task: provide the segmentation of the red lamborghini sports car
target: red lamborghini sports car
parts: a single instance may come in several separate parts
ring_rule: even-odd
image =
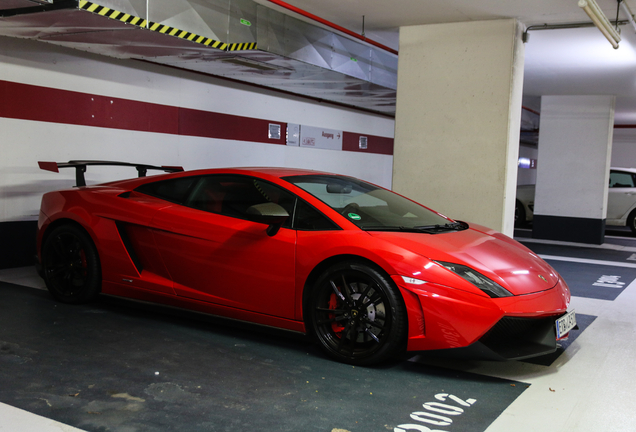
[[[44,194],[42,199],[37,238],[39,269],[53,298],[66,303],[89,302],[101,293],[168,305],[309,334],[328,355],[340,361],[360,365],[374,364],[405,351],[443,350],[500,359],[518,359],[551,353],[556,349],[556,339],[564,338],[577,322],[573,311],[567,311],[570,300],[569,288],[553,268],[528,249],[505,235],[481,226],[453,220],[393,192],[352,177],[299,169],[275,168],[243,168],[184,171],[178,168],[95,161],[72,161],[67,163],[41,162],[41,168],[54,171],[64,167],[76,168],[78,187]],[[141,177],[86,187],[83,175],[87,165],[135,165]],[[170,173],[145,177],[147,169],[162,169]]]

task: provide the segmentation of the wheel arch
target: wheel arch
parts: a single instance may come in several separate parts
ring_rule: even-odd
[[[309,291],[324,271],[330,267],[342,262],[349,261],[357,261],[373,267],[377,270],[383,273],[390,279],[389,273],[380,266],[368,258],[353,254],[343,254],[339,255],[335,255],[325,259],[314,267],[306,279],[303,288],[303,311],[304,309]]]
[[[341,254],[335,255],[325,259],[314,267],[305,281],[302,293],[302,318],[304,322],[307,316],[306,311],[309,296],[312,288],[324,272],[329,268],[337,264],[348,261],[356,261],[373,268],[384,276],[388,282],[392,284],[399,295],[399,298],[405,308],[406,302],[401,291],[392,278],[389,272],[375,262],[368,258],[359,255],[351,254]],[[405,315],[406,325],[408,329],[408,314]],[[307,332],[309,332],[308,326],[306,326]]]
[[[636,204],[634,204],[634,206],[627,212],[627,216],[625,220],[625,226],[629,227],[635,235],[636,233],[636,223],[634,222],[636,219]]]
[[[41,249],[51,232],[58,227],[64,225],[72,225],[86,232],[89,237],[95,246],[95,242],[93,234],[83,225],[74,219],[70,218],[63,217],[52,221],[44,227],[44,231],[42,232],[39,244],[38,253],[39,254],[41,253]]]

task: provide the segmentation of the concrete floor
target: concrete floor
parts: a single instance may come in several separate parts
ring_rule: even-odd
[[[473,407],[495,405],[496,394],[505,392],[505,388],[518,388],[504,407],[493,413],[488,424],[465,429],[457,422],[450,425],[427,423],[429,429],[451,432],[465,430],[493,432],[556,431],[626,431],[633,432],[636,428],[636,390],[633,386],[636,381],[636,368],[632,365],[636,354],[636,258],[636,240],[628,237],[608,237],[603,246],[572,245],[523,239],[523,231],[518,238],[542,254],[539,249],[549,247],[549,254],[543,254],[545,259],[562,273],[571,275],[577,281],[573,283],[565,276],[574,292],[580,292],[582,296],[573,296],[571,308],[579,314],[597,317],[567,348],[559,358],[548,366],[524,362],[496,362],[461,360],[439,360],[426,356],[417,356],[394,367],[404,371],[415,373],[446,370],[455,371],[460,378],[476,375],[501,379],[494,391],[479,393],[480,384],[471,383],[476,394]],[[68,432],[81,430],[5,404],[0,403],[0,431]],[[45,289],[32,268],[0,270],[0,280],[29,289]],[[402,404],[402,424],[389,423],[377,430],[407,430],[426,431],[417,420],[422,404],[418,402],[412,405]],[[613,281],[605,286],[587,287],[601,279]],[[329,367],[329,360],[319,359],[316,367]],[[608,296],[614,300],[602,299],[608,290],[620,294]],[[589,295],[595,288],[601,295]],[[463,405],[466,412],[474,408]],[[409,424],[419,426],[408,429]],[[115,428],[105,430],[125,430]]]

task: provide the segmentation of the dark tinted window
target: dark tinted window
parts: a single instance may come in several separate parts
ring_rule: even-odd
[[[136,191],[173,202],[183,204],[185,201],[193,185],[198,179],[198,177],[184,177],[150,183],[141,186],[136,189]]]
[[[295,199],[294,195],[275,185],[252,177],[231,175],[215,175],[203,177],[196,185],[186,203],[188,206],[206,211],[243,219],[250,219],[246,209],[254,205],[272,202],[277,204],[284,208],[290,216],[284,226],[290,226],[294,208]]]
[[[610,177],[609,188],[631,188],[635,187],[634,174],[628,172],[616,171],[610,171]]]
[[[293,228],[303,230],[332,230],[340,228],[320,212],[291,193],[276,185],[253,177],[234,175],[213,175],[209,176],[186,177],[156,182],[140,186],[136,191],[201,210],[243,219],[250,219],[246,209],[254,205],[273,202],[283,207],[290,216],[283,226],[289,228],[294,224]]]
[[[336,230],[340,228],[320,212],[305,202],[299,199],[296,208],[294,228],[301,230]]]

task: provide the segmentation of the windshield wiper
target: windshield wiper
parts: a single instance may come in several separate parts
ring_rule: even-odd
[[[432,231],[438,231],[459,230],[464,229],[464,226],[458,222],[452,223],[440,224],[412,227],[416,230],[427,231],[425,232]]]
[[[367,231],[385,231],[408,232],[421,233],[436,234],[455,230],[458,231],[468,228],[468,226],[459,222],[430,225],[410,227],[404,226],[362,226],[361,228]]]

